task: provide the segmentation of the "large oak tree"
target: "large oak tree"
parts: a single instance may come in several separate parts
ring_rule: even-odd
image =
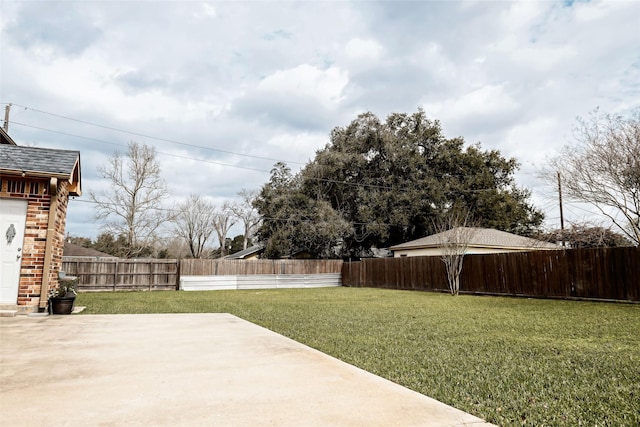
[[[361,256],[374,247],[382,248],[424,236],[433,232],[433,225],[438,218],[456,212],[469,215],[479,225],[526,235],[530,234],[540,226],[544,216],[530,204],[528,191],[515,185],[513,174],[518,167],[516,159],[504,159],[498,150],[483,150],[479,144],[466,146],[462,137],[449,139],[443,135],[439,122],[428,119],[423,110],[410,114],[391,113],[384,122],[370,112],[359,116],[346,127],[337,127],[331,132],[330,141],[298,174],[282,182],[280,190],[273,179],[263,187],[257,206],[262,217],[271,215],[269,208],[272,198],[283,194],[282,188],[299,187],[296,192],[318,203],[326,203],[335,213],[335,217],[345,221],[350,225],[350,231],[341,238],[342,256]],[[277,230],[266,233],[263,227],[259,236],[269,239]]]

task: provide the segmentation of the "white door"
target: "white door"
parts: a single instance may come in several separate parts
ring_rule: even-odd
[[[17,304],[19,280],[22,257],[22,250],[27,209],[27,201],[22,200],[0,199],[0,304]]]

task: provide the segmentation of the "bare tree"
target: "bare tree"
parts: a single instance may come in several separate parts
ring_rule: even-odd
[[[206,244],[214,230],[214,220],[215,214],[213,205],[205,200],[201,199],[199,195],[192,194],[189,199],[178,207],[178,212],[174,220],[176,234],[185,240],[192,258],[201,258]]]
[[[247,249],[249,239],[250,239],[255,232],[260,222],[260,217],[257,210],[253,205],[253,202],[257,195],[257,191],[243,189],[237,194],[241,197],[241,201],[231,204],[230,208],[234,215],[242,222],[244,230],[243,236],[244,238],[243,245],[243,249]]]
[[[229,203],[225,202],[220,209],[215,209],[212,223],[217,235],[221,250],[221,257],[224,257],[226,253],[225,242],[226,244],[226,237],[230,228],[237,222],[237,219],[232,211]]]
[[[563,230],[559,229],[554,230],[541,234],[538,238],[545,241],[552,242],[557,242],[562,241],[566,242],[570,248],[586,248],[609,247],[632,246],[631,242],[623,235],[614,232],[610,229],[601,225],[585,222],[581,223],[573,223],[567,228]]]
[[[467,251],[473,237],[477,232],[478,228],[468,227],[468,218],[455,214],[451,213],[444,216],[435,226],[437,232],[436,237],[441,250],[440,258],[444,262],[446,270],[449,287],[451,294],[455,296],[459,294],[460,286],[460,276],[463,264],[464,257]]]
[[[627,118],[607,114],[600,115],[595,111],[588,120],[578,119],[578,124],[574,131],[575,146],[566,146],[560,155],[550,161],[548,166],[543,170],[543,176],[548,178],[558,171],[562,174],[563,195],[571,199],[592,204],[604,215],[610,219],[635,245],[640,245],[640,107]]]
[[[152,244],[159,227],[171,217],[170,211],[161,209],[161,203],[168,195],[167,187],[160,176],[160,167],[156,157],[155,149],[146,145],[131,142],[125,155],[117,152],[112,155],[106,165],[98,167],[98,172],[101,177],[109,180],[110,186],[109,190],[96,193],[90,191],[90,197],[97,205],[96,218],[104,221],[104,228],[113,234],[125,236],[128,247],[128,257],[134,256],[144,247]]]

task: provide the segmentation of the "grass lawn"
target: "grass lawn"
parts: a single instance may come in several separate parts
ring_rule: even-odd
[[[227,312],[275,331],[354,365],[499,425],[640,426],[640,305],[470,296],[453,297],[445,294],[358,288],[325,288],[251,291],[88,293],[79,294],[76,304],[87,306],[86,314],[121,313],[170,313]]]

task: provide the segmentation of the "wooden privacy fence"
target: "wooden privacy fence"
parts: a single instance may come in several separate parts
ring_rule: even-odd
[[[542,297],[583,298],[640,301],[640,248],[636,247],[615,248],[582,249],[475,255],[465,255],[460,281],[460,292]],[[402,258],[368,259],[359,262],[345,263],[342,270],[342,282],[343,286],[390,288],[394,289],[447,291],[448,287],[445,265],[439,257],[404,257]]]
[[[107,291],[130,290],[176,290],[179,283],[179,262],[174,259],[124,259],[110,258],[100,259],[77,257],[63,257],[62,270],[69,276],[78,276],[78,291]]]

